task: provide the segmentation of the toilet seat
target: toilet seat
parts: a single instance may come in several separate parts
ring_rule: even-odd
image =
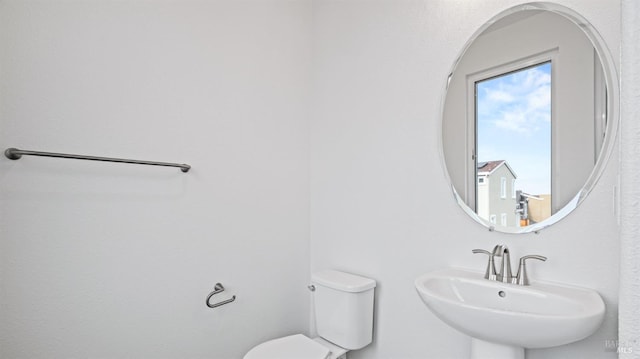
[[[330,358],[331,352],[328,348],[309,338],[301,334],[298,334],[271,340],[258,345],[252,349],[245,355],[243,359],[326,359]]]

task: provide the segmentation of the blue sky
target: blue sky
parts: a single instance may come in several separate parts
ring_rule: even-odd
[[[517,175],[516,188],[532,194],[549,194],[551,173],[551,62],[542,64],[499,77],[481,81],[476,84],[477,102],[477,141],[478,161],[506,160]]]

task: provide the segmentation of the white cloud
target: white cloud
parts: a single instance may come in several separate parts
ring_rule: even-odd
[[[481,88],[484,93],[480,95],[482,100],[479,104],[478,112],[483,120],[492,124],[497,128],[521,134],[531,134],[543,128],[547,128],[550,121],[551,97],[551,80],[550,75],[534,67],[519,72],[484,82]]]
[[[487,96],[488,100],[493,101],[500,103],[510,103],[514,101],[514,97],[511,93],[504,91],[498,90],[494,90],[496,91],[488,91]]]

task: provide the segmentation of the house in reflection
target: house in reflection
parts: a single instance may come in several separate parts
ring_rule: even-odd
[[[477,206],[476,211],[479,216],[493,224],[501,226],[520,226],[519,218],[515,211],[517,203],[516,198],[515,181],[517,177],[515,173],[505,160],[495,160],[497,161],[478,162],[477,167]]]

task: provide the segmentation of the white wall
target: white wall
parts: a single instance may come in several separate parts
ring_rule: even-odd
[[[620,286],[620,332],[619,345],[622,349],[620,357],[625,359],[640,358],[640,322],[638,314],[640,310],[640,240],[640,223],[638,219],[640,212],[640,162],[637,155],[640,151],[640,4],[634,0],[622,0],[622,49],[621,72],[623,76],[621,82],[621,111],[622,121],[621,125],[620,166],[621,188],[621,220],[620,237],[621,241],[620,262],[621,269]]]
[[[618,166],[616,154],[590,197],[572,215],[542,233],[518,236],[487,232],[456,207],[442,172],[438,144],[441,95],[446,74],[465,42],[483,22],[521,0],[463,1],[442,0],[310,1],[39,1],[0,0],[0,140],[1,146],[191,163],[193,170],[185,175],[180,170],[26,157],[19,161],[0,160],[0,357],[59,358],[77,357],[108,358],[237,358],[255,343],[275,336],[307,330],[309,251],[312,270],[331,266],[369,276],[378,280],[375,343],[351,357],[355,359],[465,358],[469,339],[440,322],[423,306],[412,285],[417,275],[443,266],[456,265],[482,270],[485,259],[472,256],[470,250],[506,243],[515,255],[537,253],[549,256],[548,262],[530,266],[531,277],[569,282],[598,289],[609,307],[603,328],[589,339],[565,347],[527,352],[530,358],[595,358],[616,357],[604,350],[604,339],[616,339],[619,248],[612,199]],[[616,0],[561,0],[588,19],[598,29],[617,59],[620,40],[620,6]],[[204,298],[218,280],[239,299],[215,311],[204,307]],[[635,338],[638,320],[627,320],[628,338]],[[634,228],[626,233],[625,248],[634,248]],[[627,299],[626,314],[636,313],[637,303]],[[626,269],[638,256],[627,252]],[[637,296],[637,287],[629,285],[626,293]],[[638,67],[637,61],[628,61],[626,69]]]
[[[334,267],[372,277],[378,280],[374,344],[350,356],[355,359],[465,358],[469,352],[469,339],[437,319],[422,303],[415,291],[413,281],[418,275],[439,268],[456,265],[483,271],[486,257],[471,255],[474,248],[490,249],[497,243],[507,243],[514,257],[526,254],[541,254],[549,257],[548,262],[530,265],[530,277],[570,283],[597,289],[608,307],[604,324],[592,337],[577,343],[551,349],[527,351],[527,358],[616,358],[615,352],[605,352],[604,340],[617,338],[618,269],[619,247],[613,197],[618,169],[618,155],[612,156],[602,178],[585,202],[569,216],[540,234],[514,235],[491,233],[466,216],[454,201],[442,170],[438,138],[442,95],[446,77],[456,57],[470,36],[487,20],[504,9],[524,2],[512,0],[473,1],[314,1],[314,107],[311,129],[311,269]],[[616,1],[588,0],[565,0],[557,2],[572,8],[590,21],[605,39],[614,59],[619,59],[620,29],[620,4]]]
[[[308,79],[310,60],[310,1],[252,1],[15,1],[0,1],[0,142],[3,152],[6,147],[189,163],[194,167],[187,175],[176,169],[26,157],[18,161],[0,160],[0,358],[238,358],[256,343],[271,337],[308,330],[308,151]],[[237,295],[236,302],[214,310],[205,306],[205,297],[218,280],[229,289],[215,300]]]

